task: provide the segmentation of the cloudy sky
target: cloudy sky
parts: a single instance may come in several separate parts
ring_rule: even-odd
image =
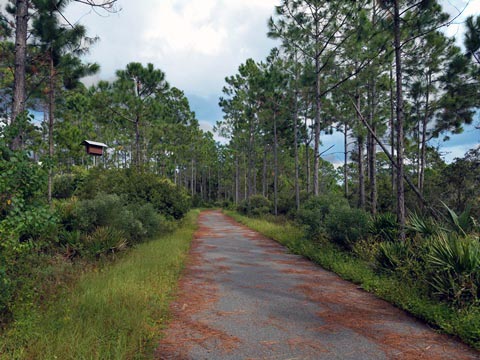
[[[249,57],[259,61],[266,57],[275,42],[267,38],[267,20],[273,13],[277,0],[117,0],[120,12],[113,14],[93,11],[84,5],[74,3],[70,4],[65,15],[71,23],[79,22],[86,26],[90,36],[97,36],[101,39],[91,50],[86,60],[99,63],[102,69],[97,77],[91,80],[112,80],[116,70],[124,68],[129,62],[136,61],[144,63],[150,62],[165,72],[168,80],[172,85],[184,90],[204,129],[210,129],[222,116],[218,103],[225,77],[235,74],[239,65]],[[462,156],[466,149],[479,142],[479,131],[468,128],[464,137],[442,145],[443,150],[450,153],[447,157]],[[480,14],[480,0],[441,0],[446,10],[455,15],[464,10],[462,16],[457,20],[458,24],[469,14]],[[324,148],[328,148],[332,143],[336,145],[332,152],[338,152],[343,150],[334,135],[333,137],[324,137]],[[462,38],[462,28],[458,25],[452,25],[445,31],[450,35]],[[0,4],[4,4],[7,0],[0,0]]]
[[[125,0],[118,0],[119,13],[101,17],[80,4],[71,4],[66,16],[73,21],[78,21],[86,26],[90,34],[100,36],[100,42],[92,48],[88,60],[97,62],[102,66],[98,78],[109,80],[114,77],[115,70],[123,68],[131,61],[150,62],[165,72],[170,83],[184,91],[204,128],[210,128],[223,117],[218,104],[225,77],[235,74],[240,64],[250,57],[259,60],[265,58],[275,43],[266,37],[267,27],[267,20],[273,12],[276,0],[143,0],[139,1]]]

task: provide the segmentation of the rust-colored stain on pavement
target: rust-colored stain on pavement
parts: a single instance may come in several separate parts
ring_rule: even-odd
[[[207,211],[200,214],[198,230],[193,241],[188,263],[181,280],[177,299],[171,307],[173,317],[155,353],[156,359],[206,359],[210,360],[257,359],[431,359],[480,359],[480,354],[452,338],[437,333],[393,306],[360,289],[356,286],[298,256],[290,254],[279,244],[239,224],[217,211]]]
[[[212,280],[213,270],[206,270],[201,266],[205,259],[202,255],[204,250],[212,250],[217,246],[204,244],[203,238],[217,236],[210,229],[200,223],[194,237],[187,266],[180,281],[178,299],[172,304],[171,308],[173,319],[164,337],[155,352],[155,358],[160,359],[188,359],[189,350],[195,345],[205,345],[214,343],[216,347],[221,347],[227,351],[237,347],[238,339],[210,326],[200,318],[194,317],[209,307],[218,300],[218,287]],[[224,265],[217,265],[217,271],[225,271],[229,268]],[[203,212],[202,216],[207,215]]]

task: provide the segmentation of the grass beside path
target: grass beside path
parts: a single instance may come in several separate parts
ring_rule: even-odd
[[[191,211],[177,231],[153,241],[139,245],[119,260],[99,271],[84,275],[70,294],[66,294],[43,310],[36,310],[17,322],[0,341],[0,359],[138,359],[152,351],[152,347],[168,317],[168,307],[177,286],[178,279],[193,236],[199,211]]]
[[[289,224],[276,224],[260,219],[253,219],[239,214],[233,211],[224,211],[224,213],[239,222],[268,237],[277,241],[290,249],[293,253],[301,255],[313,261],[328,270],[335,272],[344,279],[360,285],[364,289],[384,299],[449,334],[457,336],[465,342],[480,351],[480,311],[478,307],[462,310],[456,310],[449,307],[445,304],[428,298],[422,294],[421,290],[410,285],[393,276],[387,276],[376,273],[368,263],[350,254],[327,242],[319,244],[306,240],[304,232],[299,228]]]

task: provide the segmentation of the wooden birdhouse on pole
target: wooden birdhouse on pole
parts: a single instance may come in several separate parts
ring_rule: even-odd
[[[85,145],[87,154],[95,156],[102,156],[103,154],[104,149],[109,148],[106,144],[98,142],[88,140],[84,140],[81,145]]]

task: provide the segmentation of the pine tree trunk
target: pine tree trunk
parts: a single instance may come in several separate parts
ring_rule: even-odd
[[[295,174],[295,197],[296,209],[299,210],[300,208],[300,199],[299,176],[299,165],[298,142],[298,122],[297,103],[296,94],[295,96],[295,100],[294,123],[294,154],[295,160],[294,158]]]
[[[243,156],[243,181],[244,179],[243,186],[243,199],[245,200],[249,199],[247,197],[247,165],[246,163],[247,161],[244,153]]]
[[[294,125],[294,155],[295,177],[294,183],[295,191],[295,201],[297,212],[300,208],[300,199],[299,176],[299,170],[298,137],[298,76],[297,65],[295,65],[295,81],[294,104],[294,111],[293,115]],[[295,53],[295,63],[299,62]]]
[[[431,76],[432,75],[428,74],[427,85],[426,97],[425,114],[423,118],[422,125],[421,148],[420,167],[419,185],[419,189],[423,194],[424,184],[425,173],[426,161],[426,152],[427,124],[429,116],[429,92],[431,81]]]
[[[370,197],[370,211],[372,215],[376,215],[377,201],[377,194],[376,171],[376,144],[373,136],[370,136],[371,140],[370,145],[369,170]],[[375,135],[376,133],[376,128],[373,124],[372,129]]]
[[[319,195],[319,162],[320,154],[319,156],[320,134],[321,127],[320,120],[321,122],[320,113],[321,109],[320,94],[320,61],[318,57],[315,60],[316,73],[315,96],[315,112],[314,135],[314,149],[313,182],[313,187],[314,195],[317,196]]]
[[[310,157],[310,150],[309,152],[310,146],[310,140],[309,142],[307,138],[305,141],[305,154],[306,174],[306,188],[307,194],[310,194],[311,190],[311,176]]]
[[[358,155],[357,164],[358,168],[359,186],[358,195],[359,193],[358,205],[360,209],[365,209],[365,173],[363,160],[364,154],[363,155],[364,140],[361,134],[357,138]],[[360,123],[360,117],[363,115],[359,112],[361,111],[360,96],[357,90],[356,99],[356,104],[357,116]]]
[[[266,144],[264,146],[263,160],[262,177],[262,194],[265,198],[266,197],[268,196],[267,185],[267,154],[268,148]]]
[[[54,67],[52,50],[50,50],[49,62],[50,66],[49,73],[50,71],[49,78],[49,121],[48,125],[49,143],[49,158],[48,183],[48,203],[51,204],[52,203],[53,181],[53,167],[54,145],[54,140],[53,136],[54,124],[55,100],[55,69]]]
[[[376,84],[375,79],[372,79],[370,98],[370,122],[373,132],[372,134],[369,134],[369,174],[370,196],[370,211],[372,215],[376,215],[377,201],[377,194],[376,171],[376,144],[375,140],[376,130],[375,120],[376,108],[376,100],[375,102],[376,94]]]
[[[359,208],[364,209],[365,209],[365,173],[363,159],[364,154],[363,153],[364,142],[362,137],[358,137],[357,141],[358,147],[358,159],[359,185],[359,200],[358,204]]]
[[[240,173],[239,164],[238,153],[236,153],[235,156],[235,182],[234,180],[235,188],[235,204],[237,204],[238,206],[240,195]]]
[[[135,121],[135,163],[137,170],[140,168],[141,161],[141,157],[140,152],[141,152],[140,141],[140,119],[138,115],[137,114]]]
[[[400,20],[399,0],[394,0],[394,44],[395,52],[396,74],[396,117],[397,163],[397,218],[400,228],[400,239],[404,242],[406,237],[405,230],[406,219],[405,210],[405,197],[403,177],[404,177],[404,141],[403,118],[403,93],[402,84],[403,86],[402,75],[401,40]]]
[[[278,141],[277,130],[276,111],[274,110],[273,114],[274,136],[274,213],[276,217],[278,214]]]
[[[190,185],[191,189],[190,189],[192,198],[194,195],[195,186],[195,182],[194,175],[195,177],[194,170],[194,160],[192,157],[191,162],[191,178]]]
[[[254,133],[254,120],[250,118],[249,135],[249,139],[248,158],[247,163],[248,161],[247,176],[247,189],[246,196],[248,200],[252,195],[253,193],[253,182],[254,160],[254,140],[255,142]]]
[[[15,123],[18,115],[25,111],[26,93],[26,70],[27,44],[27,40],[28,22],[29,18],[28,14],[29,0],[16,0],[15,28],[15,45],[14,68],[13,101],[12,107],[11,124]],[[10,145],[12,150],[17,150],[22,148],[22,141],[21,137],[22,131],[13,139]]]
[[[348,126],[347,122],[345,122],[344,127],[344,192],[345,198],[348,198],[349,189],[348,182]]]
[[[393,71],[391,67],[390,72],[390,119],[389,123],[390,129],[390,149],[391,147],[390,154],[395,157],[395,127],[394,122],[395,110],[395,106],[393,82]],[[395,180],[396,170],[394,165],[392,162],[391,169],[391,187],[393,192],[395,188]]]

